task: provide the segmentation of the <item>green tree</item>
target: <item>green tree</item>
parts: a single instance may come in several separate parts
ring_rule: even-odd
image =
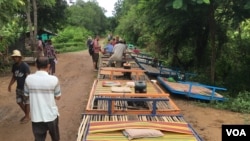
[[[94,0],[92,1],[85,2],[83,1],[77,1],[75,4],[68,7],[68,17],[67,21],[69,25],[73,26],[77,26],[86,28],[87,30],[91,31],[95,34],[99,34],[100,35],[104,33],[105,33],[107,24],[108,23],[107,20],[106,16],[104,14],[105,10],[99,6],[97,2]]]
[[[50,5],[50,6],[39,4],[38,7],[38,25],[39,29],[41,29],[45,28],[55,32],[57,32],[58,29],[62,29],[66,24],[67,15],[66,14],[66,9],[68,6],[67,1],[65,0],[56,0],[54,5]]]

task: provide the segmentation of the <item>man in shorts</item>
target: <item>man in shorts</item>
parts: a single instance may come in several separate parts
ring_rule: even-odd
[[[28,97],[30,101],[30,109],[32,125],[32,129],[35,139],[35,141],[45,141],[47,133],[48,130],[52,141],[58,141],[60,140],[59,129],[58,122],[59,124],[59,113],[58,108],[56,104],[56,100],[59,100],[61,96],[61,91],[59,81],[57,77],[53,75],[49,75],[48,72],[50,66],[49,63],[49,58],[47,57],[38,57],[36,61],[37,71],[33,74],[31,74],[26,78],[24,88],[24,95]]]
[[[26,63],[22,61],[22,56],[20,51],[18,50],[14,50],[12,55],[11,56],[15,63],[13,64],[12,69],[12,74],[13,72],[12,78],[10,82],[8,87],[8,91],[11,92],[11,86],[16,82],[17,82],[16,93],[16,101],[18,105],[19,105],[23,112],[24,112],[25,116],[20,119],[20,122],[23,123],[27,123],[30,119],[29,114],[30,110],[29,101],[24,95],[24,85],[26,77],[30,74],[30,72],[29,65]]]

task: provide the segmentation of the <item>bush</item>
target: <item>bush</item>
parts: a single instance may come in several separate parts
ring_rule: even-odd
[[[242,92],[240,92],[237,97],[233,99],[231,104],[230,104],[232,112],[233,111],[245,113],[250,113],[250,92],[246,91]]]
[[[59,35],[54,38],[53,39],[53,44],[58,52],[66,52],[77,51],[81,50],[86,49],[86,43],[88,36],[92,35],[93,34],[84,28],[78,27],[69,26],[67,27],[58,33]]]
[[[82,44],[84,43],[80,43],[74,42],[76,43],[68,43],[56,44],[54,45],[56,49],[56,50],[58,53],[67,52],[72,52],[76,51],[85,50],[87,48],[86,45]]]
[[[250,92],[246,91],[242,92],[240,92],[237,97],[228,97],[228,100],[224,101],[225,102],[220,102],[214,101],[208,104],[205,104],[205,105],[220,109],[230,110],[231,111],[243,113],[250,113]],[[201,105],[200,102],[199,105]]]

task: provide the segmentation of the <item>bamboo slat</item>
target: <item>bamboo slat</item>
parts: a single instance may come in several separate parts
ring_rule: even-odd
[[[130,88],[133,90],[133,93],[114,93],[111,91],[111,87],[104,87],[103,84],[107,82],[109,83],[113,82],[114,83],[118,82],[122,85],[120,86],[125,86],[127,83],[132,81],[124,81],[126,80],[121,81],[113,80],[114,81],[101,80],[97,80],[97,82],[95,82],[94,89],[90,95],[90,99],[92,99],[92,101],[88,101],[93,104],[88,104],[87,105],[86,112],[94,114],[107,114],[108,112],[108,101],[106,100],[98,100],[97,105],[93,105],[95,99],[100,98],[98,97],[113,98],[137,98],[135,97],[141,98],[141,97],[153,99],[153,98],[157,98],[168,99],[168,101],[158,101],[156,104],[157,110],[155,111],[159,114],[169,114],[173,115],[181,113],[180,112],[180,110],[175,104],[169,97],[169,94],[163,92],[160,88],[156,86],[156,84],[149,81],[147,83],[147,92],[145,93],[134,93],[134,88]],[[139,107],[132,105],[133,106],[129,105],[127,101],[119,100],[115,100],[117,101],[112,101],[111,108],[111,113],[122,114],[148,114],[152,113],[153,109],[152,102],[144,102],[143,101],[144,105],[143,107],[139,106]],[[96,108],[93,107],[98,107]]]

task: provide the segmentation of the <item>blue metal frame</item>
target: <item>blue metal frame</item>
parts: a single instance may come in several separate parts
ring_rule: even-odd
[[[159,60],[157,69],[159,70],[159,73],[147,71],[149,70],[140,64],[143,64],[150,65],[150,64],[152,61],[152,59],[140,57],[135,57],[135,61],[139,66],[141,68],[146,71],[145,73],[151,76],[157,77],[158,76],[167,77],[176,76],[180,74],[181,74],[181,72],[178,68],[174,68],[174,69],[163,66],[163,61],[161,60]],[[184,75],[184,79],[186,80],[190,78],[191,76],[195,76],[198,74],[192,73],[183,73]],[[146,60],[144,61],[140,61],[140,59]]]
[[[163,77],[158,76],[157,79],[160,84],[171,93],[174,94],[184,95],[188,97],[202,100],[211,101],[213,100],[218,101],[224,101],[227,99],[223,97],[216,97],[215,95],[215,91],[217,90],[221,90],[225,91],[227,90],[226,88],[222,88],[218,87],[205,85],[197,83],[191,82],[180,82],[180,81],[176,83],[189,84],[189,88],[188,92],[180,91],[175,90],[171,88],[171,87],[167,85],[163,79]],[[197,93],[193,93],[191,92],[192,88],[192,86],[199,86],[207,88],[212,90],[212,92],[210,96],[204,95]]]
[[[142,102],[146,101],[150,101],[154,102],[152,104],[152,115],[156,115],[156,112],[157,108],[156,103],[159,101],[169,101],[169,99],[163,98],[121,98],[123,97],[119,98],[101,97],[96,97],[95,100],[104,100],[108,101],[108,114],[111,115],[112,115],[112,109],[111,111],[112,105],[112,101],[144,101]]]

